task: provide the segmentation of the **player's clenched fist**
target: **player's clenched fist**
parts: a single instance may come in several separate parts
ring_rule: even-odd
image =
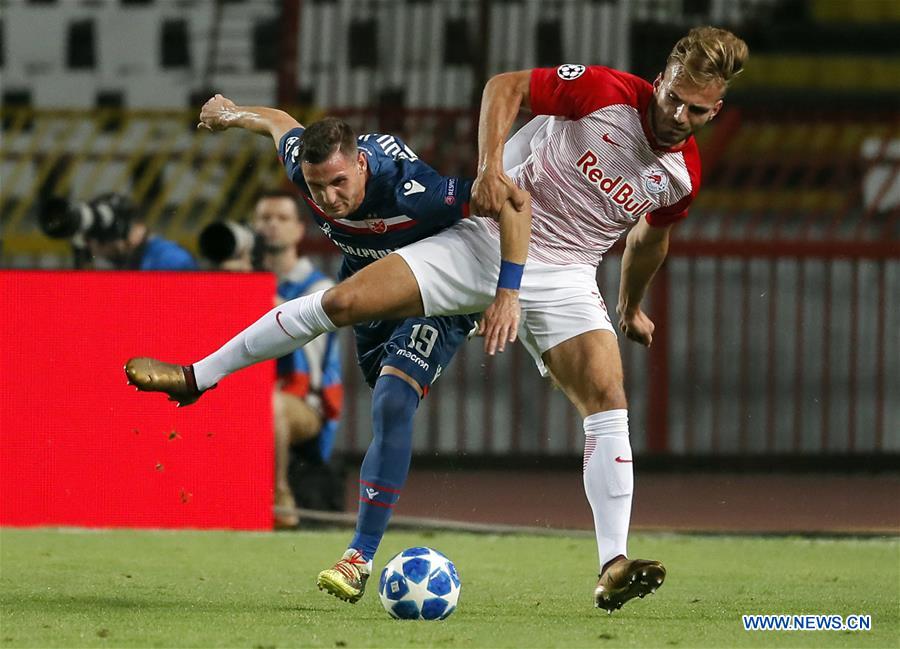
[[[624,313],[619,311],[620,320],[619,327],[626,337],[645,346],[650,347],[652,340],[652,335],[656,326],[642,310],[638,309],[630,313]]]
[[[199,121],[197,128],[204,128],[211,131],[220,131],[229,128],[237,117],[238,111],[236,104],[231,100],[220,94],[216,94],[203,105],[200,112]]]
[[[471,198],[472,213],[479,216],[497,219],[504,204],[509,200],[517,210],[522,210],[527,197],[524,192],[517,187],[507,175],[502,172],[498,172],[482,169],[473,184]]]

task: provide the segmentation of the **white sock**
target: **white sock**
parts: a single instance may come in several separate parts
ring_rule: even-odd
[[[593,512],[600,567],[618,555],[627,556],[627,538],[630,520],[633,488],[632,456],[628,427],[627,409],[617,409],[589,415],[584,421],[585,443],[583,470],[583,479],[585,492]]]
[[[277,306],[209,356],[193,364],[194,374],[198,389],[202,391],[210,388],[227,375],[261,361],[281,357],[308,343],[319,335],[337,329],[323,309],[322,300],[325,290],[296,298]]]

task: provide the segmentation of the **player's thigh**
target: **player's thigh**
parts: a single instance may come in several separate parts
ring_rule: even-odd
[[[409,266],[401,257],[395,254],[391,254],[371,264],[327,291],[323,299],[323,309],[335,325],[344,326],[362,322],[420,315],[424,312],[418,283]]]
[[[541,357],[554,380],[583,416],[612,409],[628,408],[624,391],[622,365],[616,336],[612,331],[605,329],[595,329],[570,338],[545,351]]]
[[[418,284],[425,316],[442,316],[473,313],[484,311],[494,299],[500,261],[499,240],[490,233],[482,219],[473,218],[464,220],[437,234],[399,249],[391,256],[401,256],[407,263]]]
[[[384,355],[382,365],[382,373],[386,372],[410,379],[413,385],[418,387],[422,395],[427,395],[428,391],[463,343],[475,325],[475,318],[467,315],[457,316],[410,318],[405,320],[397,326],[384,346]]]
[[[565,266],[531,263],[526,272],[520,298],[522,305],[522,342],[535,360],[542,374],[548,374],[543,358],[544,353],[570,340],[588,332],[600,330],[610,332],[615,338],[615,330],[597,286],[594,268],[586,265],[573,265]]]
[[[317,436],[323,424],[323,420],[321,414],[304,400],[291,393],[277,390],[275,396],[277,403],[276,408],[282,414],[287,426],[291,443],[302,442]]]
[[[368,386],[373,389],[380,374],[385,355],[385,347],[396,329],[404,320],[385,320],[358,324],[353,327],[358,365]]]

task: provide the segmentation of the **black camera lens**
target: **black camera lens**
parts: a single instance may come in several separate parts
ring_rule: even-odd
[[[214,264],[220,264],[227,261],[241,258],[247,255],[251,266],[259,269],[263,250],[261,237],[250,228],[238,222],[227,220],[222,220],[208,224],[200,233],[198,240],[199,249],[202,256]]]
[[[56,197],[47,198],[42,204],[38,217],[39,227],[50,238],[70,238],[77,235],[103,242],[113,241],[126,238],[134,215],[134,206],[127,197],[113,193],[98,196],[88,203],[71,203],[62,198]]]
[[[82,217],[78,206],[72,206],[65,199],[54,197],[46,200],[43,204],[38,217],[40,228],[48,237],[61,239],[71,237],[81,230]]]
[[[204,228],[199,236],[198,243],[201,254],[210,261],[217,264],[233,258],[238,250],[238,239],[233,228],[227,222],[214,222]]]

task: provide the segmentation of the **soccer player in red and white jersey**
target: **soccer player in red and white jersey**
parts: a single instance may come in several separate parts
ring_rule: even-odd
[[[472,193],[473,216],[435,235],[407,246],[370,265],[333,288],[293,300],[276,307],[209,356],[185,368],[156,361],[150,374],[125,371],[138,389],[165,392],[176,401],[189,403],[230,373],[261,361],[283,355],[322,334],[348,325],[377,320],[485,312],[482,329],[488,354],[503,350],[518,334],[543,374],[551,376],[585,418],[584,487],[594,514],[601,574],[594,592],[594,605],[611,612],[633,598],[652,593],[665,579],[665,568],[657,561],[627,559],[626,547],[633,487],[632,460],[621,363],[614,329],[596,284],[596,266],[616,239],[629,229],[618,302],[619,326],[628,337],[649,346],[654,325],[639,306],[652,277],[666,256],[670,226],[684,217],[699,184],[699,160],[692,134],[719,112],[728,81],[740,71],[747,56],[746,44],[727,30],[699,27],[675,44],[664,71],[652,85],[628,74],[606,68],[571,65],[497,75],[485,87],[479,130],[479,174]],[[504,139],[521,105],[539,114],[504,146]]]
[[[700,159],[693,133],[714,118],[721,108],[728,83],[741,70],[748,55],[746,43],[726,30],[706,27],[694,28],[674,46],[663,72],[651,84],[630,74],[599,66],[567,65],[498,75],[489,81],[483,95],[479,133],[479,174],[472,191],[473,212],[494,216],[508,200],[515,201],[518,187],[530,192],[533,208],[530,259],[548,264],[595,267],[618,238],[628,230],[617,309],[620,329],[631,339],[649,347],[655,326],[639,306],[652,278],[666,256],[671,226],[684,218],[700,184]],[[601,573],[594,595],[595,605],[610,611],[662,584],[666,571],[659,562],[626,559],[626,545],[633,487],[632,459],[620,356],[611,325],[595,317],[594,325],[546,320],[560,342],[542,349],[540,361],[584,417],[584,487],[594,515]],[[504,139],[522,105],[538,115],[504,144]],[[590,319],[587,305],[576,305],[565,313],[566,318]]]

